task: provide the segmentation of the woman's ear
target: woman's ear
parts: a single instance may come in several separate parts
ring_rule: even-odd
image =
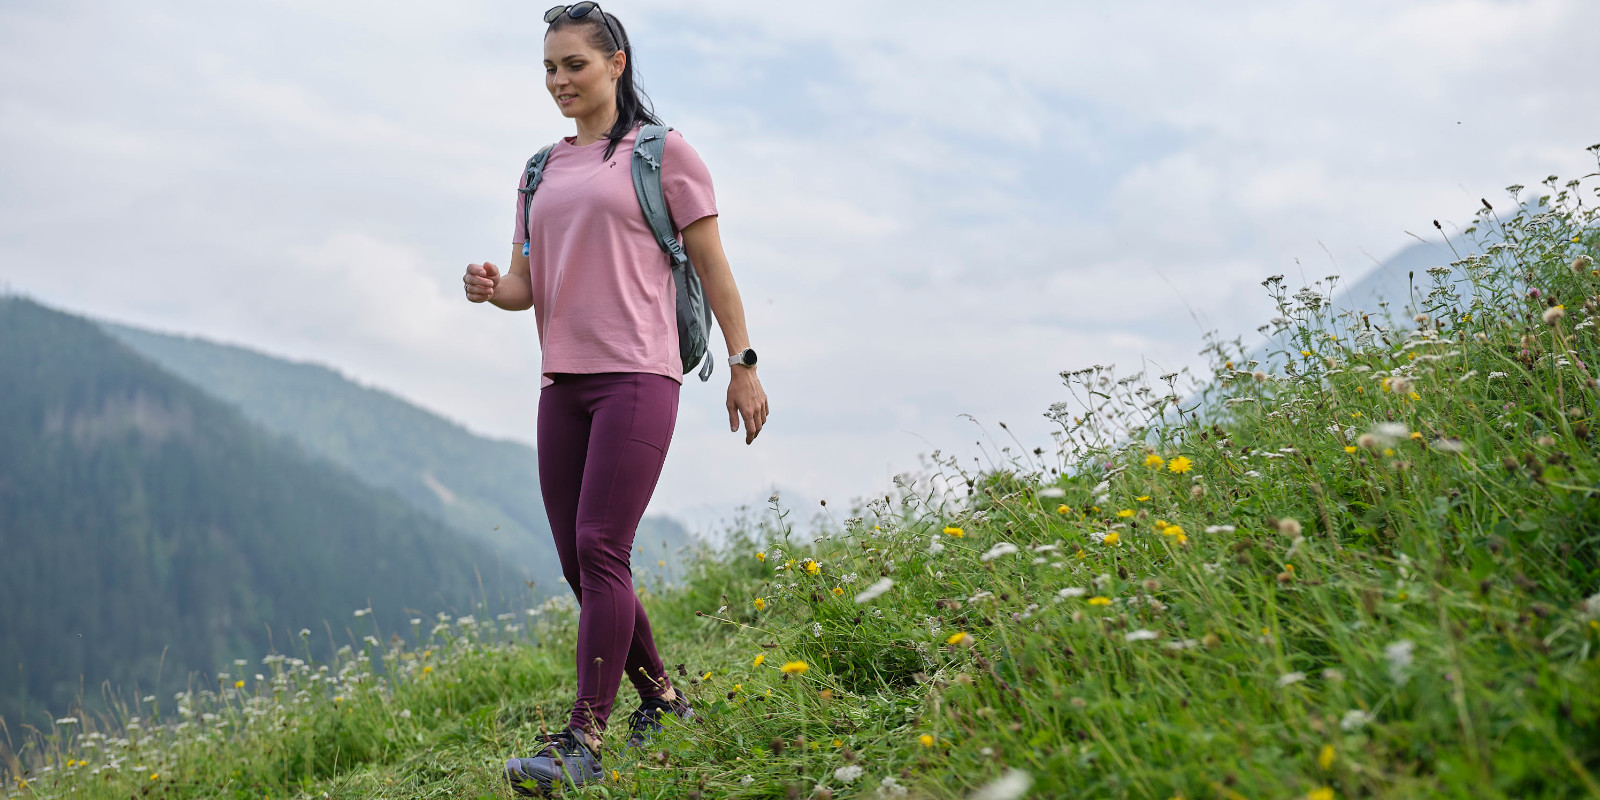
[[[626,55],[625,51],[620,50],[613,54],[610,64],[612,73],[613,80],[619,80],[624,72],[626,67]]]

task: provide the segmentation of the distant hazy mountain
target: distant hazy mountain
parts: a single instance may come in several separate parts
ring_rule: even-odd
[[[324,366],[281,359],[244,348],[102,322],[106,331],[159,365],[239,409],[249,419],[345,469],[376,487],[391,490],[407,503],[441,519],[471,539],[493,547],[518,573],[533,580],[541,593],[564,592],[539,488],[535,449],[519,443],[484,438],[388,392],[359,385]],[[689,542],[688,532],[668,517],[646,517],[636,535],[636,574],[677,578],[678,560],[670,556]]]
[[[62,712],[80,691],[92,699],[103,680],[130,691],[170,691],[196,669],[205,683],[232,658],[260,659],[271,640],[281,652],[307,646],[289,631],[315,630],[310,644],[325,653],[329,645],[326,619],[340,644],[348,642],[347,626],[358,634],[407,628],[407,618],[444,610],[466,613],[486,594],[491,608],[526,600],[527,589],[500,567],[494,550],[461,536],[445,524],[250,422],[241,413],[132,351],[92,322],[13,297],[0,297],[0,558],[0,714],[36,722],[42,710]],[[373,615],[355,620],[351,612],[367,607]]]

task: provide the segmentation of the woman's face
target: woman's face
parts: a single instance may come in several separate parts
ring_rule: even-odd
[[[615,108],[616,83],[623,71],[626,55],[620,51],[607,58],[589,43],[589,30],[584,26],[559,30],[548,33],[545,38],[546,85],[561,112],[567,118],[580,118],[602,113]]]

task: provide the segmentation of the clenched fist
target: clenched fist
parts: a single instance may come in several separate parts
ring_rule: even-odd
[[[501,277],[498,267],[490,262],[485,262],[481,264],[469,264],[464,275],[464,287],[467,299],[472,302],[479,303],[487,301],[492,297]]]

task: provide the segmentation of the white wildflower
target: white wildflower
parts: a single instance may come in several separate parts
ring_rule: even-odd
[[[937,536],[931,538],[928,550],[929,555],[937,555],[943,552],[945,547],[939,540]]]
[[[1498,379],[1507,377],[1507,372],[1493,371],[1488,374],[1488,379]]]
[[[1155,640],[1160,634],[1154,631],[1146,629],[1139,629],[1125,633],[1125,641],[1130,642]]]
[[[1058,546],[1054,544],[1043,544],[1030,548],[1031,552],[1038,553],[1042,553],[1051,552],[1059,550]]]
[[[985,562],[994,560],[1003,556],[1017,553],[1018,549],[1014,544],[1002,541],[995,544],[986,552],[980,556],[980,560]]]
[[[359,609],[354,611],[354,617],[359,618],[369,615],[372,609],[368,608],[366,609]]]
[[[1392,443],[1397,440],[1406,438],[1410,433],[1405,423],[1395,422],[1385,422],[1377,425],[1372,429],[1371,433],[1386,444]]]
[[[1040,490],[1037,494],[1038,497],[1055,499],[1060,498],[1065,496],[1065,490],[1060,487],[1048,487]]]
[[[1281,675],[1276,681],[1276,685],[1281,688],[1303,681],[1306,677],[1305,673],[1300,671],[1293,671]]]
[[[863,768],[857,765],[851,764],[836,769],[833,774],[835,779],[842,783],[848,784],[859,778],[864,772]]]
[[[1233,533],[1237,529],[1232,525],[1212,525],[1207,527],[1203,530],[1206,534],[1227,533]]]
[[[1100,495],[1108,491],[1109,487],[1109,481],[1101,481],[1091,490],[1091,494],[1096,495]]]
[[[855,603],[860,604],[870,602],[880,597],[887,592],[894,584],[893,580],[888,577],[882,577],[855,596]]]
[[[1067,587],[1059,590],[1057,595],[1062,599],[1066,599],[1070,598],[1081,597],[1087,594],[1087,589],[1080,587]]]
[[[1596,593],[1585,600],[1582,606],[1582,615],[1589,619],[1600,619],[1600,593]]]
[[[754,783],[755,779],[752,775],[745,775],[740,779],[740,783],[745,786],[749,786]]]
[[[1346,712],[1341,719],[1340,724],[1341,729],[1347,732],[1355,731],[1372,722],[1374,718],[1371,714],[1365,711],[1357,709],[1353,709]]]
[[[1390,677],[1397,683],[1404,683],[1407,677],[1406,673],[1413,661],[1414,643],[1407,639],[1401,639],[1386,646],[1384,652],[1385,657],[1388,662]]]
[[[1199,640],[1193,639],[1184,639],[1165,643],[1164,642],[1163,647],[1170,650],[1184,650],[1194,648],[1200,644]]]
[[[1433,443],[1434,448],[1442,452],[1455,453],[1460,453],[1465,450],[1465,446],[1462,440],[1458,437],[1449,436],[1436,439]]]
[[[1259,478],[1263,476],[1259,471],[1253,470],[1249,470],[1244,473],[1245,476],[1255,478]]]
[[[65,717],[54,720],[57,725],[74,725],[79,723],[79,717]]]
[[[892,776],[885,776],[877,789],[877,795],[880,797],[904,797],[907,793],[907,788],[903,786]]]
[[[1033,779],[1029,773],[1011,767],[1004,774],[980,788],[969,796],[969,800],[1016,800],[1024,796],[1033,783]]]
[[[812,635],[817,638],[821,637],[823,633],[820,623],[813,623],[812,630]]]

